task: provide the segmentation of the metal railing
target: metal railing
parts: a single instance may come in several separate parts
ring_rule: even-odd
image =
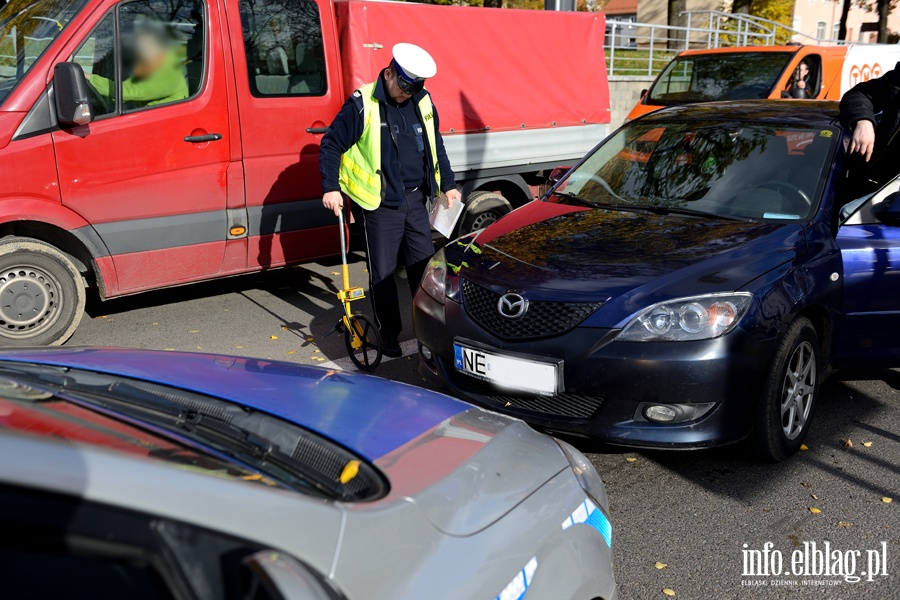
[[[611,20],[607,21],[605,47],[608,76],[621,76],[655,77],[678,53],[685,50],[761,45],[771,45],[790,40],[812,44],[835,43],[829,40],[821,40],[790,28],[781,23],[741,13],[736,14],[705,10],[681,13],[687,17],[687,26],[671,26]]]

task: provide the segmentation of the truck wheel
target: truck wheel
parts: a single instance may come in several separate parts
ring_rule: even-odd
[[[486,227],[490,225],[512,210],[511,206],[505,198],[497,193],[486,191],[478,191],[469,195],[466,200],[466,207],[457,229],[457,235],[461,236]]]
[[[62,344],[73,334],[82,317],[86,300],[85,286],[81,274],[67,256],[49,244],[28,238],[12,238],[0,244],[0,346],[29,346]]]
[[[800,317],[791,324],[777,349],[758,410],[754,433],[754,441],[759,457],[767,461],[777,462],[788,458],[800,448],[809,430],[819,390],[820,351],[817,333],[808,319]]]

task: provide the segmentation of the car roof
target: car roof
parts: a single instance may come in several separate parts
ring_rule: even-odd
[[[650,113],[640,119],[641,122],[681,120],[724,121],[743,121],[778,124],[792,124],[818,126],[828,126],[837,124],[839,113],[839,103],[835,101],[793,100],[741,100],[700,103],[671,106]]]
[[[810,45],[796,44],[791,45],[730,47],[690,50],[683,51],[677,56],[691,56],[717,54],[740,54],[764,52],[786,52],[795,53],[805,47],[810,47]],[[817,53],[835,53],[846,54],[846,46],[824,47],[826,46],[814,46]]]
[[[307,428],[342,445],[370,461],[374,461],[424,433],[451,417],[472,408],[469,404],[435,392],[371,376],[276,361],[204,354],[123,349],[67,347],[0,352],[0,362],[20,362],[62,366],[154,382],[205,394],[269,413]]]

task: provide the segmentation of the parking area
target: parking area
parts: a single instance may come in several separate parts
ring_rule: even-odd
[[[692,452],[642,452],[574,443],[587,452],[607,484],[614,524],[613,545],[620,599],[677,598],[897,598],[894,573],[898,565],[895,554],[900,538],[900,434],[900,372],[877,369],[869,372],[839,374],[826,381],[806,449],[780,465],[758,465],[744,446]],[[339,281],[339,262],[319,262],[300,267],[159,291],[89,306],[89,313],[68,345],[98,345],[236,354],[348,369],[342,338],[331,332],[341,313],[334,294]],[[401,339],[405,356],[382,363],[375,374],[397,381],[423,386],[416,370],[415,343],[407,320]],[[809,575],[750,575],[762,558],[766,565],[789,567],[793,559],[807,560]],[[361,255],[351,254],[351,281],[362,286],[368,280]],[[814,571],[828,552],[830,576]],[[370,314],[372,308],[363,300],[358,309]],[[400,285],[403,306],[409,302]]]

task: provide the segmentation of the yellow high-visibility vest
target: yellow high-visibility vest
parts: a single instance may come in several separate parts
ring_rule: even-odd
[[[363,104],[363,132],[359,140],[342,155],[339,173],[339,185],[344,193],[366,210],[375,210],[381,203],[385,189],[381,167],[381,115],[379,101],[373,96],[376,84],[373,82],[362,87],[353,94],[360,94]],[[422,119],[431,155],[436,188],[435,194],[440,192],[440,173],[437,158],[433,106],[429,95],[425,94],[417,105]]]

